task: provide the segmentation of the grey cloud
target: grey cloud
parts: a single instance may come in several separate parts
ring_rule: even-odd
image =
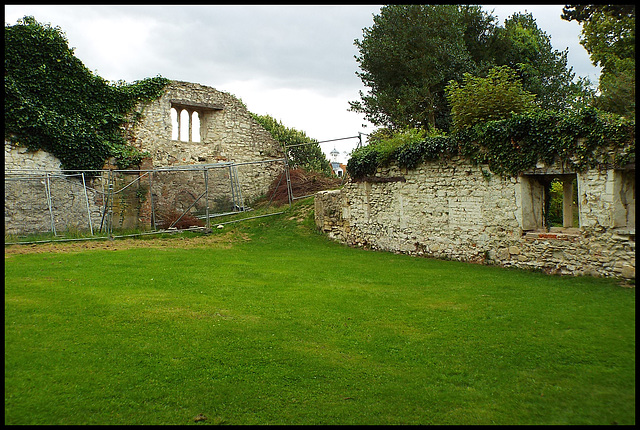
[[[362,28],[371,25],[373,15],[380,7],[315,6],[311,7],[233,6],[197,6],[183,7],[114,6],[109,8],[109,16],[117,22],[118,16],[133,16],[157,20],[149,49],[153,51],[144,55],[160,68],[157,72],[172,78],[185,72],[202,80],[247,80],[259,78],[296,88],[312,85],[328,92],[342,91],[360,82],[355,75],[357,64],[353,57],[357,52],[352,40],[361,37]]]

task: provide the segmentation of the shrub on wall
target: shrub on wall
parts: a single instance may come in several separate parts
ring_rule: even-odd
[[[598,166],[610,166],[619,167],[635,160],[635,121],[622,117],[601,112],[593,108],[589,107],[564,113],[540,110],[523,114],[513,114],[508,119],[480,124],[474,127],[466,137],[468,153],[461,153],[479,163],[487,163],[493,172],[506,176],[516,176],[526,170],[533,168],[540,161],[548,165],[558,162],[570,170],[581,171]]]
[[[385,128],[374,135],[370,136],[370,140],[372,144],[357,149],[352,153],[352,157],[348,160],[347,169],[350,174],[356,173],[355,177],[360,177],[374,174],[378,166],[388,165],[391,160],[397,160],[403,165],[407,167],[415,167],[414,160],[418,160],[424,151],[424,144],[427,131],[420,129],[408,128],[400,132],[394,133]],[[407,165],[403,164],[404,161],[412,165]],[[351,171],[348,163],[351,163]]]
[[[5,139],[33,150],[42,149],[55,155],[61,162],[64,169],[97,170],[102,168],[106,159],[115,157],[119,167],[123,168],[140,162],[143,154],[128,144],[125,135],[125,128],[139,119],[140,113],[134,109],[142,103],[161,96],[163,88],[171,81],[162,77],[151,78],[129,84],[119,82],[112,84],[88,70],[74,54],[60,28],[38,23],[33,17],[25,17],[15,25],[5,25]]]
[[[518,78],[516,72],[508,66],[499,66],[491,69],[486,77],[477,77],[465,72],[462,85],[454,81],[449,82],[445,90],[447,99],[451,107],[451,114],[454,130],[459,130],[483,122],[507,118],[511,112],[521,113],[533,110],[535,106],[535,95],[523,89],[522,83]]]
[[[347,163],[347,172],[352,178],[357,179],[374,174],[378,166],[377,148],[375,144],[371,144],[354,150],[350,158]]]

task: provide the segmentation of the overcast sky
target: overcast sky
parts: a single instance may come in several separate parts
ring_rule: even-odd
[[[5,5],[5,24],[13,24],[25,15],[33,15],[37,21],[61,27],[77,57],[92,71],[110,81],[123,80],[129,82],[159,75],[171,79],[203,84],[234,95],[242,100],[251,112],[262,115],[267,114],[319,141],[339,139],[373,131],[374,127],[359,114],[348,111],[348,102],[359,99],[358,90],[367,91],[355,73],[359,70],[354,58],[358,53],[353,41],[362,38],[363,28],[373,26],[373,16],[379,13],[381,5],[277,5],[172,5]],[[532,13],[539,27],[549,35],[554,49],[562,51],[568,48],[568,60],[577,76],[588,77],[596,85],[600,70],[592,66],[585,49],[579,44],[580,24],[560,20],[563,5],[482,5],[483,9],[498,17],[500,26],[513,13],[526,11]],[[357,144],[357,138],[320,143],[326,155],[335,147],[341,154],[339,161],[346,162],[347,155]]]

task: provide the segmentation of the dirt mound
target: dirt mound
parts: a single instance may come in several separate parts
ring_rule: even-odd
[[[309,172],[299,168],[297,169],[290,169],[289,174],[292,191],[294,197],[301,197],[311,195],[319,191],[338,188],[343,183],[340,178],[332,178],[317,172]],[[288,196],[286,178],[284,174],[272,182],[268,194],[269,198],[276,204],[283,204],[288,203]]]

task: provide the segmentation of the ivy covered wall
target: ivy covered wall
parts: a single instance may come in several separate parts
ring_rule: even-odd
[[[61,29],[37,22],[33,17],[26,17],[14,25],[5,25],[5,139],[34,151],[41,149],[51,153],[60,160],[64,169],[101,169],[107,159],[113,156],[121,169],[138,163],[145,155],[128,143],[127,130],[139,120],[143,104],[160,96],[169,80],[161,77],[149,78],[129,84],[122,82],[110,83],[87,69],[74,53]]]
[[[590,107],[561,113],[541,110],[519,114],[512,113],[508,119],[484,122],[452,134],[420,137],[404,141],[398,140],[398,145],[389,145],[387,139],[355,150],[347,165],[348,173],[356,180],[374,173],[378,167],[387,167],[391,161],[402,167],[412,168],[425,161],[441,160],[460,155],[476,165],[484,163],[493,174],[514,177],[542,162],[549,165],[557,163],[572,171],[582,171],[599,166],[608,167],[622,167],[635,162],[635,120],[602,112]]]

